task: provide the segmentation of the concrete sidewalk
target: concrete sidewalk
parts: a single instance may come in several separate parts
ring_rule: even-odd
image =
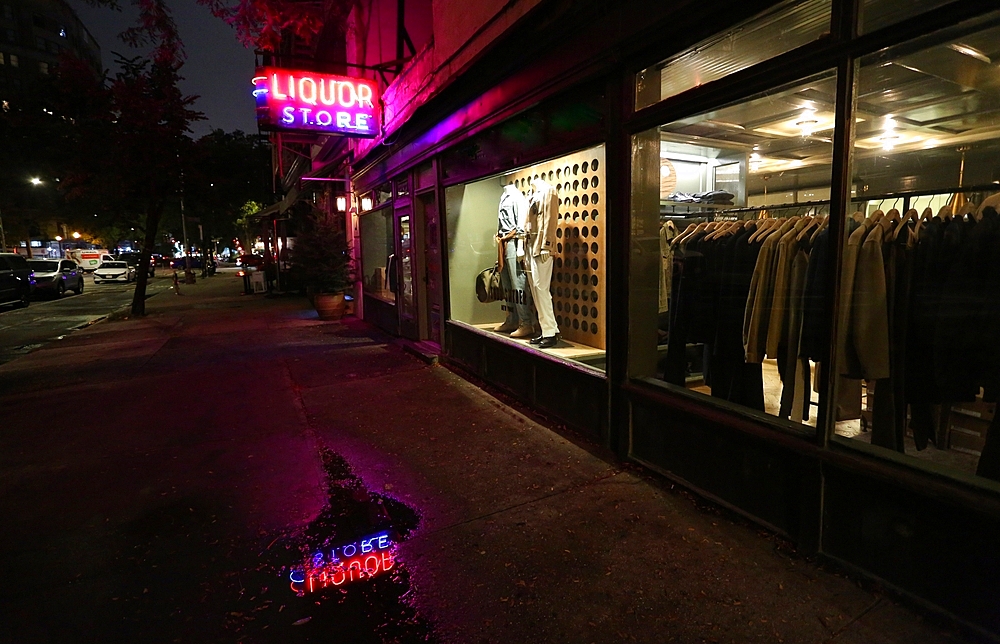
[[[364,584],[387,584],[380,579],[297,597],[286,578],[339,490],[333,472],[341,457],[372,496],[404,504],[420,515],[419,525],[399,546],[394,582],[407,591],[395,624],[429,623],[433,640],[452,642],[880,642],[943,643],[961,640],[889,599],[800,557],[782,541],[718,509],[698,506],[686,493],[575,439],[542,426],[440,366],[428,366],[405,353],[392,339],[357,321],[321,323],[303,298],[240,296],[241,282],[226,273],[150,300],[146,319],[104,322],[0,367],[0,512],[6,519],[0,525],[0,642],[374,642],[394,640]]]

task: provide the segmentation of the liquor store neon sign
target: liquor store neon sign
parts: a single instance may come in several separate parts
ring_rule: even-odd
[[[391,570],[395,565],[395,557],[393,545],[387,533],[381,533],[358,541],[333,548],[328,552],[319,551],[314,554],[304,567],[292,570],[289,576],[292,590],[299,594],[310,593],[329,586],[342,586],[351,582],[374,578]]]
[[[379,134],[376,87],[371,80],[271,67],[258,68],[253,81],[257,121],[261,129],[279,131],[303,131],[371,138]]]

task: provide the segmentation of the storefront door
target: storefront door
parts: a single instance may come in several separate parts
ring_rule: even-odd
[[[417,310],[416,273],[416,265],[414,254],[413,224],[410,205],[395,208],[395,212],[397,223],[396,227],[398,238],[398,264],[399,288],[397,294],[397,299],[400,323],[400,335],[415,340],[419,340],[419,325],[416,315]]]

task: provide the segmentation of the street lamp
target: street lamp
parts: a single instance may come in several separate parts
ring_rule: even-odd
[[[78,232],[74,232],[73,231],[72,236],[75,239],[79,239],[81,236],[82,235]]]
[[[63,238],[63,237],[59,235],[55,235],[55,239],[58,243],[60,256],[64,255],[63,254],[62,242]]]
[[[42,181],[39,177],[34,177],[30,179],[30,183],[35,186],[41,185]]]

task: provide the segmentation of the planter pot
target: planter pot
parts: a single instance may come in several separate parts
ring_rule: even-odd
[[[343,317],[346,308],[345,299],[343,294],[331,294],[317,293],[314,297],[314,306],[321,320],[338,320]]]

